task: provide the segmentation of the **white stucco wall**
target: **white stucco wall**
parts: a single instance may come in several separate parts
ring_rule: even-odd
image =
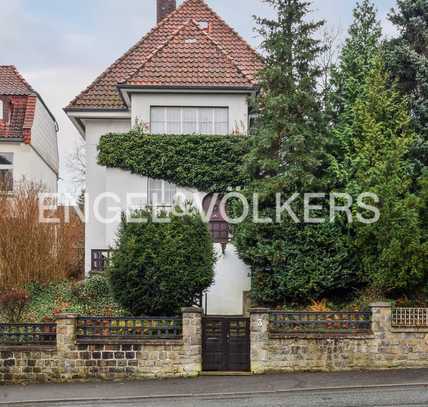
[[[0,144],[0,152],[10,153],[14,153],[14,158],[13,175],[15,184],[25,179],[25,180],[43,185],[47,192],[57,192],[57,175],[31,146],[23,143],[2,142]]]
[[[130,130],[130,120],[106,119],[93,119],[89,120],[85,120],[86,132],[87,177],[86,184],[86,190],[89,201],[85,203],[88,210],[85,231],[85,269],[88,274],[91,270],[91,249],[106,249],[110,247],[112,243],[108,238],[107,233],[107,225],[97,221],[92,210],[97,196],[107,192],[115,192],[114,185],[111,186],[111,191],[107,190],[107,168],[97,165],[97,148],[101,136],[111,132],[126,132]],[[107,202],[103,201],[100,206],[100,214],[105,217],[107,216],[106,206]]]
[[[151,106],[199,107],[229,107],[229,131],[231,134],[236,131],[245,134],[247,133],[248,117],[248,105],[247,101],[248,95],[240,94],[163,94],[136,93],[132,95],[132,124],[136,123],[137,120],[145,124],[150,124],[150,116]]]
[[[57,127],[55,122],[39,98],[37,100],[33,125],[31,132],[31,143],[35,149],[52,168],[54,170],[58,173],[59,164],[57,134]]]
[[[118,169],[113,169],[102,167],[97,164],[97,146],[101,136],[110,132],[127,132],[136,121],[150,124],[150,110],[152,106],[229,107],[229,129],[231,133],[237,130],[247,132],[248,113],[247,96],[239,94],[210,95],[188,94],[133,94],[132,99],[132,114],[130,119],[84,119],[86,130],[86,147],[88,163],[87,172],[87,191],[89,198],[87,205],[89,212],[86,227],[85,269],[88,274],[91,270],[91,249],[106,249],[114,247],[117,237],[117,232],[120,221],[120,212],[127,210],[127,194],[147,194],[147,178]],[[239,258],[234,247],[229,244],[224,256],[219,245],[215,245],[218,261],[215,268],[215,282],[207,294],[208,313],[214,315],[239,315],[243,313],[243,292],[250,289],[249,269]],[[119,198],[119,203],[111,198],[103,199],[98,206],[100,215],[109,219],[107,223],[97,222],[93,209],[93,203],[98,195],[108,192],[116,194]],[[191,189],[178,187],[177,191],[188,199],[192,199],[195,206],[201,209],[204,193]],[[145,203],[143,199],[141,206]]]
[[[215,251],[217,258],[215,269],[215,283],[209,290],[207,294],[207,310],[209,315],[241,315],[243,311],[243,292],[251,289],[250,270],[239,258],[234,245],[228,245],[225,254],[222,253],[221,245],[215,244]],[[94,247],[92,248],[103,248],[114,247],[120,222],[120,214],[128,209],[128,200],[129,194],[136,194],[131,204],[143,209],[147,202],[147,178],[118,169],[105,169],[106,191],[113,192],[120,198],[118,202],[112,199],[107,199],[103,202],[115,209],[105,213],[110,222],[105,225],[105,238],[106,246]],[[206,194],[193,189],[177,187],[177,193],[187,201],[192,201],[194,206],[200,210],[202,209],[202,200]]]

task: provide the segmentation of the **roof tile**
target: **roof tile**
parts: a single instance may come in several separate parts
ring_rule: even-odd
[[[256,75],[263,65],[261,57],[202,0],[185,0],[183,4],[161,22],[141,40],[103,73],[85,90],[68,105],[67,109],[127,109],[118,91],[118,85],[127,83],[135,85],[182,86],[220,86],[247,87],[256,85]],[[217,61],[212,58],[205,62],[198,55],[193,55],[195,50],[201,51],[206,56],[209,49],[215,54]],[[181,43],[185,33],[195,35],[199,39],[197,43]],[[202,37],[201,30],[197,25],[200,21],[208,23],[207,38]],[[197,24],[189,25],[189,20],[193,20]]]
[[[23,96],[34,95],[35,93],[31,87],[19,73],[15,66],[9,65],[0,65],[0,95],[17,96]]]

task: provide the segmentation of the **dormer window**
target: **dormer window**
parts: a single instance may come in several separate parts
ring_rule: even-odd
[[[210,25],[208,21],[202,20],[204,21],[200,21],[199,20],[198,25],[200,29],[205,31],[209,31]]]

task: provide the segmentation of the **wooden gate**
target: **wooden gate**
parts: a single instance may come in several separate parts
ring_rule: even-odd
[[[248,318],[236,317],[213,317],[209,316],[203,318],[202,324],[203,330],[203,370],[208,372],[212,371],[237,372],[243,372],[250,371],[251,367],[250,360],[250,322]]]

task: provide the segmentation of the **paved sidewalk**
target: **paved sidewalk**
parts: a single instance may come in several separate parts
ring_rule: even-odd
[[[15,402],[25,402],[83,400],[136,399],[144,397],[178,397],[208,395],[253,394],[268,392],[280,392],[297,390],[314,389],[354,388],[360,387],[421,384],[428,384],[428,369],[418,369],[416,370],[400,370],[361,372],[315,373],[294,373],[279,375],[216,377],[203,376],[195,379],[177,379],[123,382],[101,382],[66,384],[48,384],[21,386],[15,385],[0,386],[0,405]]]

